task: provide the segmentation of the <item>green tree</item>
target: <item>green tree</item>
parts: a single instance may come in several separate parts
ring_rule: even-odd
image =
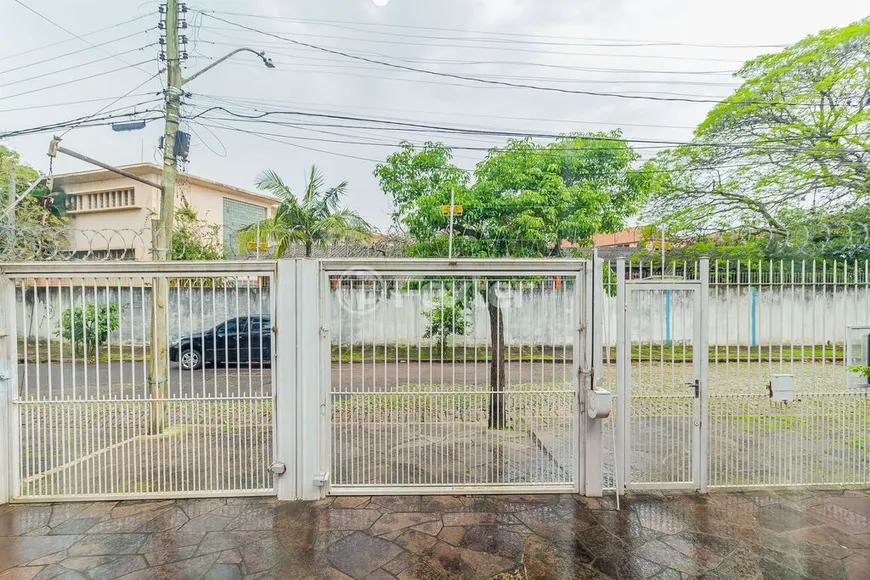
[[[106,304],[98,304],[88,303],[84,308],[74,307],[66,310],[62,313],[60,333],[63,338],[72,341],[78,351],[88,356],[93,355],[99,345],[105,343],[110,333],[118,329],[120,322],[120,305],[114,301]]]
[[[219,226],[200,219],[195,209],[185,198],[175,211],[174,230],[172,241],[172,260],[224,260],[224,251],[221,239]]]
[[[341,239],[365,241],[370,239],[374,229],[356,212],[340,205],[340,201],[347,191],[347,181],[325,190],[323,177],[316,167],[312,166],[301,199],[286,185],[278,174],[271,170],[264,171],[257,180],[257,187],[270,193],[278,198],[280,202],[274,216],[240,230],[238,237],[241,250],[246,252],[249,243],[270,243],[276,246],[276,257],[281,257],[292,244],[304,245],[306,258],[311,256],[315,245],[325,247],[328,242]]]
[[[744,81],[741,87],[713,108],[695,131],[693,142],[658,155],[659,168],[669,173],[668,182],[650,206],[650,214],[668,224],[668,231],[702,234],[742,227],[751,233],[764,232],[772,236],[787,236],[787,212],[806,209],[818,213],[836,213],[849,204],[865,203],[870,191],[870,18],[843,27],[829,29],[810,36],[774,54],[766,54],[745,63],[736,76]]]
[[[8,189],[10,171],[14,171],[16,195],[26,191],[39,176],[38,172],[28,165],[21,163],[19,153],[0,144],[0,191],[6,195],[0,195],[0,255],[5,255],[12,259],[32,259],[47,258],[62,250],[65,242],[65,194],[59,190],[49,193],[45,185],[41,184],[17,204],[11,221],[5,214],[6,209],[15,198],[9,200]],[[15,223],[13,228],[6,224]]]
[[[454,244],[456,255],[470,257],[541,257],[561,254],[563,245],[588,242],[594,233],[620,230],[626,219],[636,211],[653,183],[654,174],[637,167],[638,155],[614,132],[608,133],[576,134],[564,136],[547,145],[539,145],[529,140],[512,140],[504,147],[491,150],[472,176],[451,164],[451,150],[440,143],[427,143],[419,150],[405,142],[400,151],[391,155],[374,169],[382,189],[395,203],[393,220],[407,230],[414,241],[409,250],[412,255],[430,257],[447,256],[449,220],[442,212],[442,206],[450,203],[451,190],[464,211],[454,222]],[[505,367],[504,313],[499,297],[499,284],[493,280],[484,280],[478,286],[487,305],[493,354],[490,363],[489,427],[498,429],[505,428],[504,387],[506,381]]]
[[[465,335],[467,331],[471,329],[472,321],[468,320],[469,310],[467,303],[467,297],[461,294],[457,295],[450,290],[446,290],[440,295],[435,297],[431,308],[423,310],[422,314],[429,320],[423,334],[424,338],[434,338],[438,341],[442,355],[445,349],[448,338],[455,335],[460,336]]]

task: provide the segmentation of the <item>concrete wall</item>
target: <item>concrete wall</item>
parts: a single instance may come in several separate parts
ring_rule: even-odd
[[[111,343],[147,343],[151,317],[150,312],[151,289],[147,287],[122,288],[115,287],[87,288],[38,288],[35,292],[31,289],[23,295],[20,291],[16,293],[16,316],[17,332],[19,337],[57,338],[63,311],[73,306],[84,307],[90,303],[103,305],[116,301],[121,308],[120,327],[110,337]],[[226,289],[170,288],[169,311],[169,336],[174,338],[187,333],[210,329],[229,318],[251,314],[269,314],[271,310],[270,289],[240,287]]]
[[[709,344],[756,345],[843,343],[847,326],[870,326],[870,292],[867,288],[829,291],[734,288],[721,292],[713,288],[709,300]],[[429,320],[422,313],[432,305],[432,293],[336,289],[331,291],[330,308],[332,339],[334,343],[427,343],[423,335]],[[149,321],[150,288],[118,289],[93,288],[69,290],[68,286],[59,291],[51,287],[16,295],[19,335],[55,336],[61,312],[73,303],[78,306],[93,302],[117,301],[122,307],[121,328],[115,338],[140,342]],[[501,295],[507,343],[517,345],[571,345],[574,337],[573,289],[533,291],[508,290]],[[170,304],[170,335],[206,329],[232,316],[270,312],[269,289],[243,288],[210,290],[172,289]],[[662,291],[631,294],[629,310],[632,315],[632,341],[690,340],[693,332],[693,309],[689,293],[671,290],[669,301]],[[482,344],[489,341],[489,316],[483,298],[476,297],[468,335],[456,339],[457,343]],[[616,345],[616,298],[607,296],[599,311],[604,316],[605,344]]]

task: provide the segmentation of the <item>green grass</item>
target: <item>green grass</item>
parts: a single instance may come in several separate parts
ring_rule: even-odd
[[[49,361],[56,363],[83,362],[85,358],[80,351],[74,351],[70,342],[61,339],[45,340],[28,339],[26,343],[23,338],[17,338],[18,364],[24,364],[26,355],[26,363],[44,363]],[[98,360],[102,362],[138,362],[150,360],[145,346],[136,346],[112,344],[111,347],[101,344],[96,353],[86,357],[89,363]]]

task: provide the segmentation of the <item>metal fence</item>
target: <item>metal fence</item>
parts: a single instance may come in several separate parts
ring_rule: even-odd
[[[580,348],[578,331],[587,290],[582,261],[557,270],[555,262],[536,271],[534,263],[470,263],[462,272],[423,270],[413,261],[395,262],[390,269],[349,270],[342,267],[327,271],[331,289],[327,304],[331,350],[331,493],[372,493],[492,491],[575,491],[578,485],[577,354]],[[548,314],[534,318],[543,308]]]
[[[77,272],[72,264],[4,267],[6,296],[19,367],[11,380],[12,497],[21,500],[64,500],[69,499],[274,494],[272,473],[273,387],[271,375],[272,264],[250,262],[234,264],[95,264]],[[154,348],[151,331],[156,313],[151,295],[156,284],[167,284],[170,288],[166,328],[173,332],[164,337],[171,346],[160,354]],[[151,371],[154,356],[163,356],[170,371],[162,382]]]
[[[708,264],[704,329],[710,347],[697,354],[690,329],[692,316],[679,292],[664,289],[668,286],[702,278],[701,263],[669,263],[664,273],[656,263],[640,262],[608,265],[614,275],[608,282],[604,311],[610,322],[605,328],[618,324],[618,279],[623,276],[629,287],[646,282],[660,283],[657,305],[646,305],[642,316],[633,316],[630,293],[623,349],[627,362],[623,374],[630,384],[626,392],[636,400],[655,396],[684,397],[696,354],[709,365],[702,382],[702,415],[697,418],[705,428],[696,437],[703,469],[697,487],[738,487],[814,485],[870,485],[870,420],[867,382],[846,369],[850,341],[865,345],[870,323],[870,269],[865,262],[718,262]],[[671,481],[690,456],[684,428],[688,414],[650,404],[643,412],[646,418],[611,419],[614,439],[619,439],[621,425],[629,447],[623,450],[632,467],[627,480]],[[618,392],[617,336],[605,330],[606,378],[611,388]],[[608,452],[607,483],[614,486],[621,457]],[[783,381],[793,386],[793,392],[776,393],[774,387]],[[867,364],[866,350],[850,364]],[[617,405],[621,412],[637,407]]]

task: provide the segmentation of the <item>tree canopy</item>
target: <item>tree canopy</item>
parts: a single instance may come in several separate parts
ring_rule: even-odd
[[[316,166],[312,166],[300,199],[275,171],[267,170],[260,175],[256,184],[258,188],[267,191],[281,200],[274,216],[243,229],[239,234],[239,242],[244,252],[250,242],[275,244],[275,256],[280,258],[292,244],[304,245],[306,257],[311,257],[315,245],[323,247],[330,241],[342,239],[369,240],[374,230],[358,213],[340,205],[341,198],[347,193],[347,181],[325,190],[323,177]]]
[[[661,153],[655,162],[668,181],[648,207],[650,215],[666,223],[670,232],[707,233],[728,230],[739,224],[748,230],[783,237],[795,210],[816,216],[840,212],[852,204],[865,203],[870,192],[870,18],[846,26],[822,31],[773,54],[763,55],[744,64],[736,76],[744,81],[740,88],[712,109],[695,131],[692,143]]]
[[[419,149],[405,142],[400,151],[391,155],[374,170],[383,191],[394,200],[394,222],[415,240],[410,252],[420,256],[447,256],[449,220],[441,208],[450,203],[452,189],[456,204],[462,206],[462,216],[454,216],[454,240],[456,255],[468,257],[529,256],[559,255],[565,245],[587,242],[595,233],[620,230],[627,218],[637,211],[653,183],[652,173],[636,167],[639,157],[615,131],[608,133],[574,134],[564,136],[549,144],[539,145],[528,139],[509,141],[504,148],[493,148],[472,174],[453,165],[451,151],[442,144],[429,142]]]

